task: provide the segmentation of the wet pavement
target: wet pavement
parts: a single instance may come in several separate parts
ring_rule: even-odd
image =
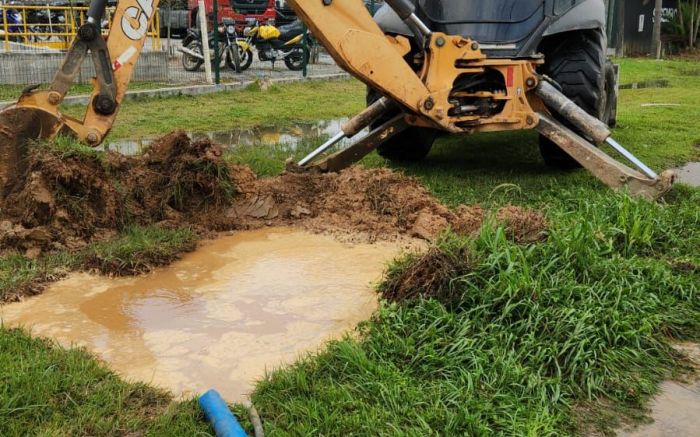
[[[302,142],[312,142],[318,140],[322,141],[339,132],[343,124],[348,121],[348,117],[330,120],[324,120],[311,123],[299,123],[289,126],[258,126],[211,132],[189,132],[189,136],[195,140],[207,138],[219,144],[230,147],[245,146],[268,146],[281,145],[293,150]],[[142,152],[157,136],[133,140],[123,140],[107,141],[102,150],[112,150],[127,155],[133,155]]]
[[[624,429],[617,434],[621,437],[700,437],[700,378],[686,383],[667,381],[662,384],[660,394],[653,399],[650,414],[654,423],[640,426],[634,429]],[[677,346],[686,351],[696,364],[700,365],[700,345],[687,343]]]
[[[377,305],[377,297],[370,284],[380,279],[385,264],[400,252],[399,245],[390,243],[358,244],[341,243],[331,237],[284,228],[270,228],[222,237],[209,243],[170,266],[143,276],[128,278],[110,278],[82,273],[73,275],[49,287],[42,295],[0,307],[0,317],[5,325],[28,327],[33,334],[53,338],[64,346],[79,345],[96,354],[118,373],[128,378],[167,388],[177,394],[197,395],[214,386],[229,401],[241,401],[265,371],[292,362],[303,353],[317,350],[329,339],[338,338],[371,315]]]
[[[677,177],[676,182],[685,184],[696,187],[700,187],[700,162],[691,162],[677,169],[675,169]],[[698,435],[700,436],[700,432]]]

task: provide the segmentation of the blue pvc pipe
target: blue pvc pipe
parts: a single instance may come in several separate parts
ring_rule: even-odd
[[[246,433],[229,409],[227,405],[216,390],[211,389],[199,397],[199,404],[203,411],[207,419],[213,427],[217,437],[247,437]]]

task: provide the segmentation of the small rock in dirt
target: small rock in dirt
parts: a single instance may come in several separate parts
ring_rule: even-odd
[[[14,226],[12,222],[8,220],[2,220],[4,221],[0,221],[0,233],[4,233],[3,234],[11,232],[13,230]]]
[[[278,212],[274,200],[271,196],[262,197],[260,196],[255,196],[248,205],[244,205],[237,209],[237,213],[239,217],[250,217],[259,219],[264,218],[270,219],[278,216]]]
[[[24,256],[29,259],[35,259],[39,257],[41,253],[41,249],[38,247],[29,247],[25,252]]]
[[[444,217],[434,214],[429,209],[424,209],[419,212],[411,230],[411,236],[421,238],[430,241],[436,239],[439,234],[448,227],[448,222]]]
[[[87,242],[84,240],[80,238],[73,236],[69,236],[65,238],[65,246],[70,250],[76,250],[81,249],[87,246]]]
[[[45,243],[51,241],[52,237],[50,231],[44,227],[39,227],[31,229],[27,232],[26,236],[27,240],[38,243]]]
[[[290,215],[294,218],[299,218],[306,215],[306,216],[311,215],[311,211],[309,209],[297,204],[290,212]]]

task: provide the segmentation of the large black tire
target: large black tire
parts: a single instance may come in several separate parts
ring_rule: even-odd
[[[608,62],[606,58],[606,49],[607,43],[605,35],[600,29],[574,31],[556,35],[544,39],[540,49],[545,56],[545,63],[540,70],[553,79],[561,86],[561,91],[569,98],[588,113],[608,123],[611,112],[610,109],[613,102],[608,103],[609,92],[606,88],[606,72]],[[566,170],[580,167],[579,163],[572,158],[557,145],[545,137],[540,135],[540,150],[544,161],[548,166]],[[555,117],[562,121],[558,114],[553,113]],[[567,126],[574,128],[570,124],[565,122]],[[614,83],[608,85],[614,87]]]
[[[606,106],[602,120],[607,121],[608,126],[612,128],[616,127],[617,121],[618,85],[617,86],[618,76],[616,67],[609,59],[606,63],[605,74],[605,91],[607,96]]]
[[[377,151],[380,156],[393,161],[419,161],[426,157],[439,133],[439,131],[435,129],[415,127],[410,127],[405,130],[395,135],[388,140],[377,147]],[[366,101],[368,105],[372,104],[382,96],[372,89],[368,89]],[[395,116],[398,112],[387,115],[371,125],[370,128],[373,129],[379,126]]]

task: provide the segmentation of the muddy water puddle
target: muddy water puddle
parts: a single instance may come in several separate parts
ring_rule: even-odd
[[[684,183],[696,187],[700,187],[700,162],[691,162],[675,170],[677,179],[676,178],[677,182]]]
[[[207,138],[219,144],[230,147],[251,146],[268,146],[279,145],[293,150],[304,141],[311,141],[324,140],[339,132],[343,124],[347,122],[349,118],[341,118],[330,120],[323,120],[312,123],[300,123],[289,126],[257,126],[210,132],[188,132],[189,137],[195,140]],[[107,141],[103,150],[112,150],[127,155],[134,155],[142,152],[155,138],[151,137],[139,138],[141,139]]]
[[[370,284],[379,280],[385,264],[402,251],[397,243],[345,244],[330,237],[284,228],[273,228],[240,233],[214,240],[170,266],[144,276],[129,278],[109,278],[87,274],[74,274],[52,286],[39,296],[0,308],[0,317],[6,325],[28,327],[32,334],[54,338],[61,344],[84,346],[108,363],[111,368],[127,378],[154,384],[184,395],[196,395],[214,386],[230,401],[242,400],[265,371],[292,362],[303,353],[317,350],[326,340],[339,337],[370,316],[377,306],[377,297]]]

